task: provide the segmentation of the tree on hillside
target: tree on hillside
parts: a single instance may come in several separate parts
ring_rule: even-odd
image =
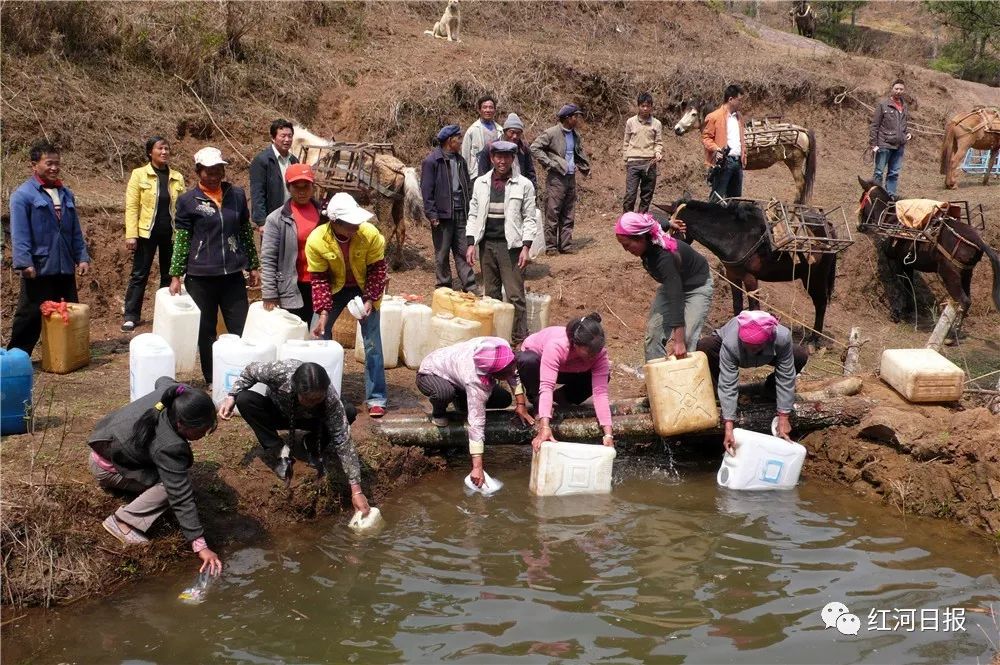
[[[817,0],[814,4],[818,13],[818,19],[823,23],[828,24],[838,24],[849,15],[851,26],[855,25],[856,21],[856,13],[862,7],[868,4],[868,0]]]
[[[1000,50],[1000,3],[971,0],[927,1],[923,4],[942,23],[958,31],[959,41],[948,45],[942,58],[938,59],[932,66],[956,74],[960,77],[987,82],[995,85],[1000,84],[1000,62],[991,51]]]

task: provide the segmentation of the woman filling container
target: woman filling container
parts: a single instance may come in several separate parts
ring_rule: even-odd
[[[173,220],[177,198],[184,192],[185,183],[182,173],[169,168],[170,146],[167,140],[159,136],[155,136],[146,141],[146,153],[150,160],[148,164],[133,170],[127,186],[125,201],[125,246],[133,255],[133,266],[125,296],[124,319],[121,328],[122,332],[132,332],[140,320],[144,294],[155,255],[159,251],[160,289],[169,285],[173,237]]]
[[[259,282],[259,265],[245,193],[241,188],[224,181],[226,163],[218,149],[206,146],[195,154],[195,167],[199,180],[198,185],[180,196],[177,204],[176,227],[170,289],[172,295],[180,295],[182,275],[187,292],[199,307],[201,314],[198,336],[200,362],[205,383],[212,382],[212,346],[216,339],[217,317],[220,309],[228,332],[238,335],[242,334],[248,311],[247,284],[243,271],[249,269],[249,287],[256,287]]]
[[[539,430],[531,445],[537,451],[544,441],[555,441],[550,426],[554,402],[561,405],[580,404],[592,396],[597,419],[604,433],[602,443],[607,446],[614,446],[608,388],[610,365],[600,315],[594,312],[586,317],[574,318],[566,327],[556,326],[548,327],[526,338],[518,357],[518,371],[527,397],[537,408]]]
[[[327,209],[328,223],[316,228],[307,239],[305,253],[311,280],[313,309],[320,317],[312,333],[316,338],[331,339],[334,322],[352,299],[359,296],[363,302],[363,314],[360,323],[365,351],[365,370],[366,400],[369,417],[378,418],[384,416],[386,403],[386,384],[381,341],[379,309],[387,281],[387,265],[384,257],[385,240],[376,227],[368,222],[374,215],[361,208],[350,194],[341,192],[332,196]]]
[[[222,570],[221,560],[207,545],[195,503],[189,472],[194,462],[190,442],[199,440],[216,428],[215,404],[204,392],[176,382],[166,376],[157,380],[153,392],[106,416],[98,422],[88,441],[91,450],[89,469],[103,488],[138,494],[137,498],[105,519],[102,527],[126,546],[149,543],[145,533],[168,507],[172,508],[183,533],[202,562],[201,570],[217,574]]]
[[[449,424],[446,415],[448,407],[453,401],[460,412],[467,412],[469,448],[472,463],[471,480],[478,487],[482,487],[485,478],[482,458],[484,450],[486,409],[503,409],[511,404],[511,394],[499,386],[499,380],[506,380],[516,396],[515,412],[523,423],[531,425],[535,422],[528,413],[525,400],[518,376],[515,356],[506,340],[496,337],[478,337],[470,340],[435,350],[421,361],[416,378],[417,388],[430,400],[432,407],[432,422],[441,428]]]
[[[315,190],[314,184],[315,176],[311,166],[304,164],[292,164],[285,171],[285,181],[291,198],[282,206],[268,215],[264,227],[261,249],[261,282],[263,305],[268,312],[279,306],[297,316],[310,326],[313,312],[310,278],[304,249],[309,234],[320,225],[320,207],[313,198]]]
[[[648,318],[645,341],[645,358],[646,362],[668,355],[683,359],[689,349],[694,349],[699,339],[700,332],[711,304],[713,282],[707,260],[686,243],[679,242],[665,233],[659,223],[650,214],[629,212],[619,217],[615,228],[616,238],[625,250],[642,260],[643,266],[652,278],[661,284],[654,297]]]

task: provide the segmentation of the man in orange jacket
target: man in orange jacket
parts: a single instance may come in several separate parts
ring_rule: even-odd
[[[702,137],[705,153],[706,166],[711,169],[722,161],[711,182],[712,193],[724,199],[742,196],[743,172],[746,162],[744,125],[740,112],[743,92],[742,87],[732,83],[724,90],[724,100],[721,106],[706,117]],[[712,196],[710,200],[716,200],[716,196]],[[729,154],[724,154],[727,147]]]

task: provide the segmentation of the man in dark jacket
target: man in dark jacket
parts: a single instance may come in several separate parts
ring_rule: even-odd
[[[580,136],[576,130],[581,112],[576,104],[565,104],[558,113],[559,123],[547,129],[535,139],[530,148],[532,154],[541,166],[548,170],[546,182],[545,224],[546,254],[551,256],[557,253],[573,254],[576,250],[572,246],[572,236],[575,219],[575,207],[577,198],[576,179],[577,170],[586,177],[590,171],[589,160],[583,150]]]
[[[285,119],[276,119],[271,123],[270,130],[272,144],[256,155],[250,166],[250,189],[252,205],[252,221],[262,232],[267,216],[272,212],[282,206],[288,198],[284,175],[289,165],[298,163],[298,158],[290,154],[294,133],[293,124]]]
[[[17,308],[14,315],[8,349],[19,348],[31,355],[40,335],[42,324],[40,306],[45,300],[75,302],[78,298],[74,272],[82,276],[88,273],[90,260],[77,213],[73,193],[60,181],[60,153],[57,147],[46,141],[38,141],[30,149],[32,176],[14,191],[10,199],[11,245],[14,270],[20,271],[21,287]]]
[[[503,140],[513,143],[517,146],[516,158],[513,172],[515,176],[520,175],[528,179],[537,190],[537,176],[529,146],[523,141],[523,121],[514,113],[510,113],[503,125]],[[493,168],[489,146],[479,154],[479,175],[485,174]]]
[[[475,274],[466,259],[467,244],[466,235],[467,212],[472,190],[466,162],[460,153],[462,141],[461,128],[457,125],[448,125],[440,130],[437,136],[439,145],[423,160],[421,170],[421,187],[425,213],[432,226],[432,237],[435,250],[436,287],[453,287],[449,256],[453,256],[462,290],[470,293],[476,289]]]
[[[904,98],[905,86],[901,78],[893,81],[890,97],[879,102],[874,112],[869,135],[869,146],[874,154],[874,181],[881,186],[885,175],[885,190],[891,194],[896,194],[899,176],[902,165],[905,145],[912,136],[907,130],[908,110]]]

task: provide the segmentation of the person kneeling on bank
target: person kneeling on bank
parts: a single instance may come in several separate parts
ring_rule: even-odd
[[[254,432],[268,459],[279,458],[273,468],[280,479],[291,481],[293,445],[284,443],[277,430],[289,429],[289,442],[294,441],[295,430],[305,430],[303,445],[309,463],[315,467],[321,478],[326,471],[322,454],[329,443],[333,443],[350,486],[354,509],[367,515],[370,508],[360,484],[361,475],[359,458],[351,437],[350,425],[357,415],[354,407],[344,405],[326,370],[320,364],[295,360],[283,360],[270,362],[252,362],[246,366],[219,408],[219,417],[229,420],[236,409]],[[268,387],[266,396],[250,390],[258,382]]]
[[[204,392],[176,382],[168,377],[162,377],[155,382],[155,391],[111,413],[98,422],[88,441],[91,450],[88,468],[103,488],[139,494],[133,501],[106,518],[102,524],[103,528],[125,545],[137,545],[149,543],[145,533],[168,507],[172,508],[183,533],[202,562],[200,570],[218,574],[222,569],[222,561],[207,545],[195,503],[189,472],[194,462],[190,441],[200,440],[215,429],[217,421],[213,401]]]
[[[479,337],[436,350],[424,358],[417,372],[416,387],[430,400],[432,407],[432,422],[439,427],[447,426],[447,408],[453,401],[460,412],[467,412],[469,447],[472,463],[471,480],[477,487],[481,487],[485,479],[482,458],[484,452],[486,409],[505,409],[512,403],[511,394],[499,386],[499,380],[506,380],[516,396],[515,412],[523,423],[533,426],[534,420],[528,413],[525,399],[518,375],[515,355],[506,340],[496,337]]]
[[[775,370],[765,379],[765,392],[776,396],[777,435],[790,441],[790,416],[794,405],[796,377],[808,361],[808,350],[792,342],[791,331],[770,314],[762,311],[750,310],[742,312],[724,325],[698,342],[697,350],[706,354],[712,378],[716,384],[725,430],[724,444],[728,452],[735,453],[734,424],[737,411],[739,369],[771,365]]]

